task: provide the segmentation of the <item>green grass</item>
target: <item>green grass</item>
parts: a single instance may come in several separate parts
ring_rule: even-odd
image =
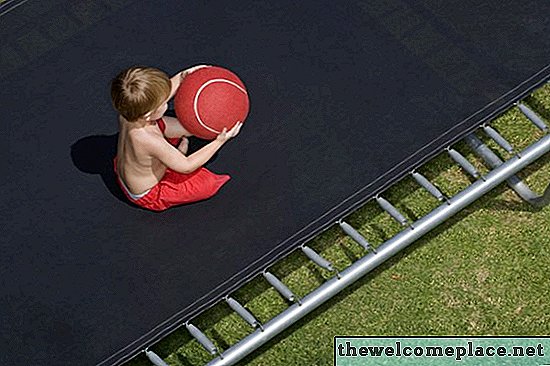
[[[248,365],[332,365],[333,336],[340,335],[549,335],[550,328],[550,207],[537,211],[519,199],[513,191],[503,184],[415,243],[302,320],[242,362]],[[206,312],[194,321],[221,349],[225,349],[250,333],[250,328],[223,303]],[[275,266],[272,270],[298,295],[305,295],[331,276],[296,253]],[[234,296],[264,322],[283,311],[289,305],[262,279],[256,279],[238,291]],[[212,358],[183,330],[179,330],[156,345],[153,349],[171,365],[202,365]],[[399,226],[373,203],[369,203],[346,219],[372,243],[379,245],[399,231]],[[427,213],[437,206],[437,201],[417,186],[411,178],[407,178],[382,194],[413,220]],[[342,234],[338,228],[332,228],[309,244],[332,261],[337,268],[343,269],[364,255],[364,251]],[[450,196],[467,187],[472,181],[447,156],[441,155],[421,168],[421,172]],[[517,149],[522,149],[543,135],[514,107],[492,123]],[[550,156],[546,156],[519,174],[539,194],[550,180]],[[527,98],[525,102],[550,121],[550,85],[546,84]],[[488,170],[472,155],[463,143],[455,146],[484,173]],[[504,158],[510,157],[481,134],[477,134]],[[133,366],[150,364],[143,355],[127,364]]]

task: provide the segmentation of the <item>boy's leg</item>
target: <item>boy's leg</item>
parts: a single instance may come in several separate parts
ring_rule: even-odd
[[[193,135],[184,128],[177,118],[164,115],[161,119],[165,122],[166,128],[164,132],[164,136],[168,138],[175,138],[188,137]]]

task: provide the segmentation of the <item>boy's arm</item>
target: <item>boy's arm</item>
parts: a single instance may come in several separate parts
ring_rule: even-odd
[[[183,155],[180,151],[162,139],[150,139],[146,141],[149,153],[160,161],[169,168],[179,173],[188,174],[203,166],[223,145],[227,141],[235,136],[239,133],[242,123],[238,123],[228,133],[225,128],[222,133],[214,140],[196,152],[188,156]]]
[[[172,99],[174,96],[181,83],[181,82],[185,76],[183,73],[186,71],[182,71],[170,78],[171,84],[171,90],[170,95],[168,99]]]
[[[208,67],[208,65],[198,65],[184,70],[180,72],[175,75],[170,79],[171,83],[171,90],[169,99],[171,99],[175,94],[180,85],[182,80],[189,74],[199,69],[204,67]]]
[[[185,129],[178,119],[173,117],[167,116],[163,116],[162,119],[165,123],[164,136],[168,138],[177,138],[193,136],[190,132]]]
[[[163,140],[156,140],[154,141],[150,141],[148,148],[151,155],[161,161],[166,166],[172,170],[184,174],[188,174],[203,166],[223,145],[225,141],[215,140],[196,152],[188,156],[183,155],[178,149]]]

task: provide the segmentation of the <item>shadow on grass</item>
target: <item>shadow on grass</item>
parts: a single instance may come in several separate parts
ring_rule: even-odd
[[[530,96],[526,98],[525,97],[525,102],[541,117],[548,121],[550,121],[550,108],[549,108],[544,104],[540,98],[532,97],[534,96]]]
[[[540,211],[545,208],[534,206],[523,200],[519,202],[506,200],[501,197],[495,199],[488,202],[486,206],[488,210],[505,211],[528,212],[535,213]],[[518,174],[518,177],[524,181],[540,170],[545,165],[550,164],[550,154],[547,154],[526,168]],[[547,185],[544,191],[541,195],[547,199],[550,194],[550,182],[545,182],[542,184]]]

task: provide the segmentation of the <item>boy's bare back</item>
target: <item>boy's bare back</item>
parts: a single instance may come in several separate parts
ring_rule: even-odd
[[[121,115],[119,121],[120,134],[119,135],[117,153],[117,170],[120,177],[132,194],[141,194],[157,184],[164,175],[166,171],[166,166],[159,160],[153,157],[147,147],[151,145],[151,140],[155,140],[159,143],[165,143],[163,134],[157,125],[156,121],[151,122],[147,125],[143,126],[138,126],[125,120]]]

